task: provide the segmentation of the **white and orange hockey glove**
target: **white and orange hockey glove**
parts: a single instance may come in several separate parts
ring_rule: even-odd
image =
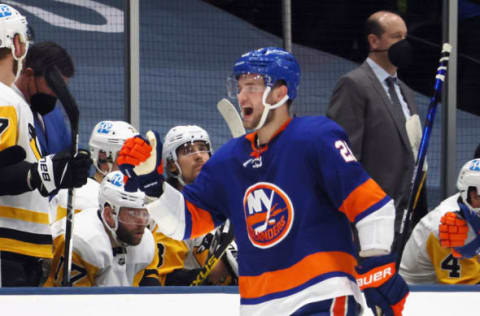
[[[456,257],[471,258],[480,254],[480,218],[477,213],[473,212],[464,204],[459,202],[460,212],[447,212],[441,219],[441,223],[439,227],[439,236],[442,247],[452,247],[452,254]]]
[[[159,134],[155,131],[148,131],[146,134],[147,140],[140,135],[127,139],[121,149],[118,155],[117,162],[120,170],[125,176],[125,191],[135,191],[139,189],[143,191],[148,195],[154,197],[159,197],[162,192],[162,186],[164,181],[162,155],[162,144],[159,140]]]

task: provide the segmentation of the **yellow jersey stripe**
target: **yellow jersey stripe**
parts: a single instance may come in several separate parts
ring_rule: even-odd
[[[38,244],[20,241],[8,238],[0,238],[0,251],[6,251],[23,254],[24,255],[43,258],[53,258],[53,250],[51,244]]]
[[[20,220],[25,222],[29,222],[49,225],[49,217],[48,213],[44,213],[36,212],[24,209],[7,206],[0,206],[0,217]]]
[[[67,210],[65,207],[59,206],[57,208],[57,215],[55,221],[57,221],[63,219],[65,216],[66,218]],[[76,214],[82,211],[79,209],[75,209],[74,212]]]

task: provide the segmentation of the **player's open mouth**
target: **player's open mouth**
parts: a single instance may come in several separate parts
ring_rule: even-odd
[[[246,108],[243,108],[243,115],[246,116],[251,115],[253,112],[253,108],[248,107],[244,107]]]

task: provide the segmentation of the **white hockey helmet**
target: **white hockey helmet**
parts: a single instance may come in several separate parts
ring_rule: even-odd
[[[102,121],[97,123],[92,132],[90,137],[89,144],[92,160],[97,171],[104,175],[112,171],[113,164],[116,160],[118,153],[122,147],[126,139],[133,137],[139,134],[137,130],[133,126],[126,122],[122,121]],[[104,162],[108,162],[108,170],[103,172],[100,168],[100,163]],[[101,151],[105,152],[107,160],[100,160],[99,155]]]
[[[198,141],[204,141],[208,146],[208,151],[211,157],[212,152],[212,148],[209,136],[207,132],[202,128],[198,126],[194,125],[188,125],[184,126],[177,126],[170,129],[166,135],[164,141],[162,151],[162,158],[165,164],[170,160],[174,162],[178,170],[178,174],[174,174],[168,171],[167,167],[167,176],[176,178],[182,185],[185,185],[182,175],[181,169],[178,163],[177,149],[181,146],[188,143],[192,143]]]
[[[128,192],[124,190],[123,174],[119,171],[115,171],[106,175],[100,184],[99,195],[98,199],[101,217],[105,225],[110,231],[112,235],[121,245],[124,241],[119,240],[117,234],[120,210],[122,207],[136,209],[145,209],[146,197],[145,193],[139,190],[135,192]],[[114,227],[110,227],[105,219],[104,210],[106,204],[108,204],[112,210],[112,213],[114,221]],[[142,218],[147,226],[149,220],[148,213],[140,213],[133,216],[147,216],[146,218]]]
[[[476,188],[478,196],[480,193],[480,159],[473,159],[464,164],[460,171],[457,181],[457,188],[460,192],[463,202],[473,211],[480,216],[480,208],[475,208],[470,205],[467,200],[468,198],[468,188],[472,187]]]
[[[17,74],[17,78],[22,69],[23,61],[26,55],[28,50],[29,40],[27,22],[25,16],[21,15],[17,10],[10,6],[5,4],[0,4],[0,48],[10,48],[12,52],[13,57],[18,63]],[[21,42],[25,43],[26,47],[24,55],[17,57],[15,54],[14,37],[18,34]]]

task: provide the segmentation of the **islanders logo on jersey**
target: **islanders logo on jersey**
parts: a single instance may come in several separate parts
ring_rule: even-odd
[[[270,248],[282,241],[288,234],[292,226],[294,217],[294,210],[292,202],[286,193],[277,186],[271,183],[263,182],[259,182],[249,187],[246,191],[243,200],[244,215],[245,215],[248,237],[254,246],[260,248]]]

